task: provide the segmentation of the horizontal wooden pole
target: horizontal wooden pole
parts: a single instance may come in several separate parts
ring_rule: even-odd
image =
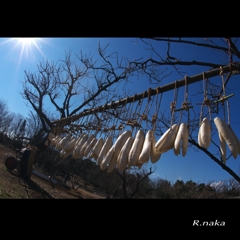
[[[125,105],[128,103],[130,103],[146,98],[175,89],[175,88],[179,88],[185,86],[185,82],[186,82],[185,78],[163,86],[160,86],[154,89],[150,88],[147,90],[141,93],[125,98],[121,99],[117,101],[94,108],[85,110],[82,112],[73,116],[69,116],[69,117],[54,121],[51,123],[54,124],[61,125],[61,127],[68,125],[72,122],[76,121],[82,117],[93,114],[94,113],[103,112],[107,109],[113,109],[118,107],[119,106]],[[205,79],[209,78],[214,77],[221,74],[236,70],[240,71],[240,66],[236,64],[237,65],[231,65],[231,70],[229,65],[210,70],[206,72],[204,72]],[[197,82],[203,80],[203,73],[202,73],[189,77],[187,77],[187,84],[189,85]]]

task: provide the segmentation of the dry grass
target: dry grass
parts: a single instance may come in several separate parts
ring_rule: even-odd
[[[4,146],[0,144],[0,199],[100,199],[105,198],[94,193],[94,189],[91,189],[91,192],[80,188],[76,190],[64,188],[54,185],[54,189],[51,183],[36,176],[32,174],[31,181],[25,182],[18,178],[16,169],[10,171],[5,167],[4,162],[4,158],[6,153],[12,153],[15,155],[14,151],[11,150]]]

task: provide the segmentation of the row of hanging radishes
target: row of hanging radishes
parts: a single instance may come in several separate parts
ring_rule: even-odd
[[[138,130],[134,138],[132,136],[132,132],[128,130],[121,134],[114,143],[111,135],[104,141],[102,137],[98,139],[93,135],[88,136],[85,132],[78,138],[68,135],[62,138],[61,136],[50,133],[48,137],[50,141],[50,145],[54,146],[61,151],[60,152],[61,157],[66,157],[71,154],[74,159],[84,157],[94,158],[97,162],[103,171],[107,166],[107,173],[112,172],[116,166],[121,170],[134,166],[141,168],[142,165],[150,160],[152,163],[156,163],[160,158],[162,153],[166,152],[173,148],[175,156],[179,156],[181,148],[182,150],[182,156],[185,156],[187,151],[189,131],[187,126],[184,122],[179,125],[175,124],[173,125],[156,141],[153,130],[148,130],[145,137],[143,130]],[[226,143],[235,159],[240,152],[240,142],[232,130],[224,121],[217,117],[213,120],[218,131],[220,142],[221,157],[224,163],[226,162]],[[202,147],[207,148],[210,146],[211,138],[211,129],[209,120],[204,118],[200,126],[198,136],[198,144]]]

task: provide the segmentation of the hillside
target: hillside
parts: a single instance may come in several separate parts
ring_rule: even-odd
[[[60,187],[62,186],[53,185],[49,182],[33,174],[30,181],[26,183],[23,182],[23,180],[19,179],[17,173],[16,169],[9,171],[4,164],[4,158],[6,153],[12,153],[15,155],[14,151],[11,150],[5,146],[0,144],[0,199],[104,199],[105,197],[96,194],[94,189],[90,186],[86,189],[80,188],[76,190],[69,188]]]

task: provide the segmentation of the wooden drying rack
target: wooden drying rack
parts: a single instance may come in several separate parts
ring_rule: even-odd
[[[178,88],[185,86],[186,80],[185,78],[163,86],[160,86],[154,89],[150,88],[147,90],[139,94],[136,94],[132,96],[115,101],[98,107],[90,109],[86,109],[83,111],[73,116],[68,116],[70,117],[60,119],[52,122],[53,126],[59,126],[63,127],[67,125],[70,125],[72,121],[73,122],[76,121],[82,117],[90,115],[96,113],[100,112],[104,112],[107,109],[113,109],[119,107],[117,106],[125,105],[128,103],[132,103],[132,102],[140,100],[144,98],[148,98],[152,96]],[[230,66],[229,65],[225,66],[215,69],[204,72],[205,79],[213,77],[220,75],[224,73],[235,71],[240,71],[240,65],[236,64],[234,64]],[[187,78],[187,84],[189,85],[197,82],[203,80],[203,73],[188,77]]]

